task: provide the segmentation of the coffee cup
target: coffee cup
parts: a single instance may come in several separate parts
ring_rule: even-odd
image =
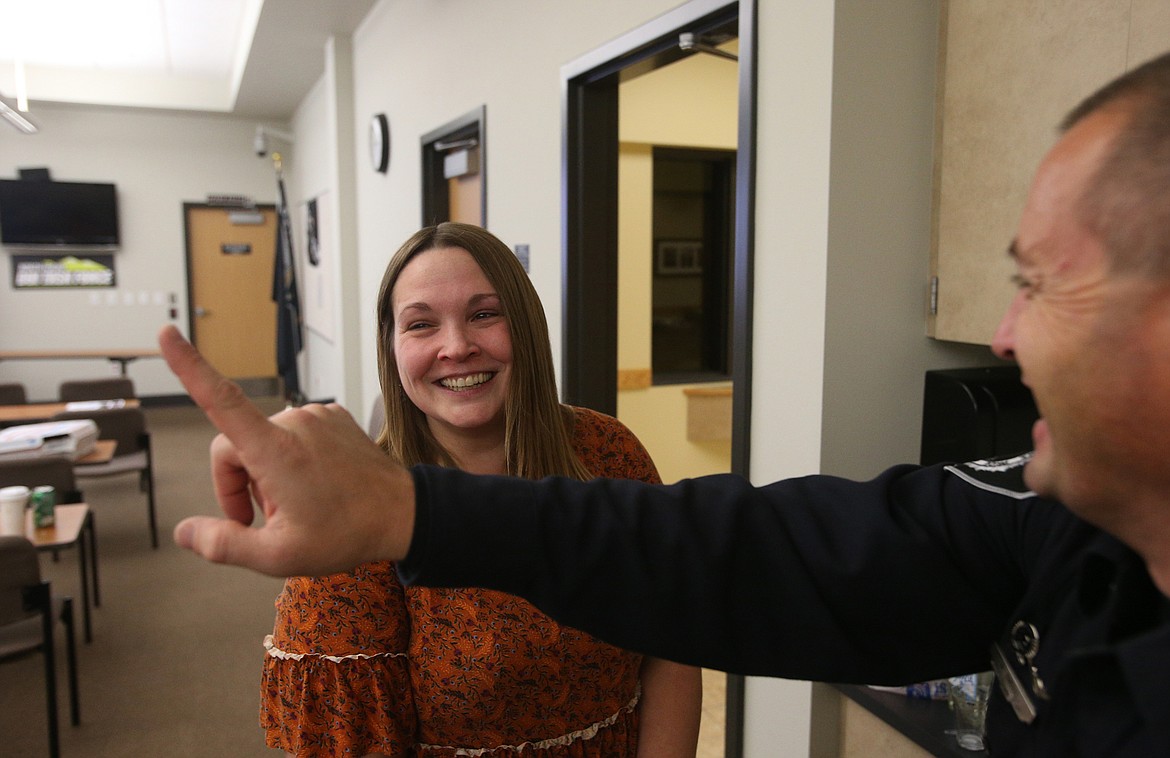
[[[25,486],[18,485],[0,488],[0,534],[7,535],[23,535],[25,531],[25,512],[29,497],[30,489]]]

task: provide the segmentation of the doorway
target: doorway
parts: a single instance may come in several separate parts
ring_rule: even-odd
[[[222,374],[246,386],[250,394],[277,395],[276,343],[276,308],[272,295],[277,229],[276,210],[271,205],[248,208],[232,208],[186,202],[184,209],[187,248],[189,331],[193,343]]]
[[[423,226],[430,226],[445,221],[461,222],[486,227],[486,107],[480,107],[428,133],[421,138],[422,156],[422,186]]]
[[[731,271],[731,366],[732,394],[731,471],[746,477],[749,473],[752,274],[756,63],[755,1],[692,0],[562,67],[565,219],[563,233],[565,292],[564,313],[563,392],[565,401],[616,415],[619,377],[618,346],[619,136],[619,96],[620,84],[694,54],[681,48],[679,35],[689,34],[698,39],[735,37],[738,42],[737,148],[735,162],[734,247]],[[724,758],[739,758],[743,753],[744,680],[741,676],[725,675]]]

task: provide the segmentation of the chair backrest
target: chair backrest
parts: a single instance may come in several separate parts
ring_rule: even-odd
[[[62,382],[59,386],[59,398],[61,402],[67,402],[132,398],[136,397],[133,381],[128,377],[120,376],[96,379],[72,380]]]
[[[20,383],[0,383],[0,405],[19,405],[27,403],[27,397],[25,387]]]
[[[23,596],[24,588],[40,584],[40,572],[38,559],[35,547],[27,538],[20,536],[0,536],[0,626],[25,619],[38,614],[36,609],[26,610]]]
[[[145,450],[148,444],[145,415],[141,408],[117,408],[86,411],[65,411],[54,415],[53,420],[82,419],[92,419],[97,426],[99,439],[110,439],[118,441],[114,456],[115,458]]]
[[[81,494],[77,486],[73,464],[69,459],[63,456],[47,456],[13,461],[0,461],[0,487],[23,485],[32,488],[43,485],[53,486],[57,495],[56,499],[58,504],[81,501]]]

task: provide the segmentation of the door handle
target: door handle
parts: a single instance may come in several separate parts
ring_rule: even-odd
[[[197,305],[194,309],[194,315],[197,317],[204,317],[210,314],[208,310]]]

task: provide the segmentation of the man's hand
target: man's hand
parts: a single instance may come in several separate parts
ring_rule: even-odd
[[[414,488],[409,472],[394,464],[368,438],[344,409],[335,404],[288,409],[268,419],[249,401],[238,386],[218,373],[172,325],[161,329],[158,340],[165,360],[193,399],[220,432],[211,445],[211,468],[216,497],[228,519],[189,517],[175,526],[175,542],[213,562],[242,566],[274,576],[319,575],[349,569],[364,561],[402,559],[409,547],[414,521]],[[264,514],[264,525],[251,529],[254,500]]]

